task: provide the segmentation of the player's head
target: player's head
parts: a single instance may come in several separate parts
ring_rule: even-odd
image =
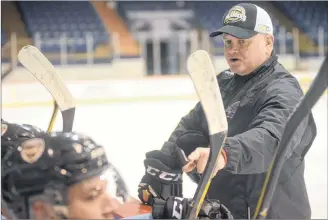
[[[274,41],[273,32],[273,27],[271,19],[268,13],[263,9],[251,3],[242,3],[232,7],[231,9],[226,12],[223,18],[223,26],[209,35],[215,37],[221,34],[224,42],[224,52],[226,59],[231,71],[240,75],[245,75],[253,71],[267,60],[272,55]]]
[[[108,161],[103,147],[96,144],[93,140],[86,136],[75,133],[69,133],[56,132],[49,134],[42,134],[24,141],[20,143],[20,147],[14,146],[11,151],[6,153],[9,155],[3,163],[10,163],[12,166],[7,168],[7,172],[2,177],[2,182],[7,183],[6,188],[2,187],[2,191],[5,191],[9,198],[7,200],[11,209],[16,214],[21,218],[25,218],[46,219],[51,218],[60,219],[67,218],[92,219],[113,218],[115,210],[122,200],[126,199],[128,195],[123,181],[113,165]],[[21,198],[25,202],[17,203],[17,198]],[[15,202],[10,203],[10,198],[14,198]]]

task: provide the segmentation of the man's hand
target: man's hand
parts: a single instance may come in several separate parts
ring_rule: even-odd
[[[203,173],[205,169],[209,156],[210,152],[210,148],[197,147],[196,150],[191,153],[188,157],[189,162],[184,166],[183,167],[183,171],[185,172],[189,172],[196,168],[198,173]],[[217,173],[217,172],[225,167],[227,162],[226,155],[225,151],[222,149],[218,158],[217,162],[213,175],[214,177]]]

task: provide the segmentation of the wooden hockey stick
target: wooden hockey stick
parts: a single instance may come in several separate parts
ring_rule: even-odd
[[[30,45],[26,45],[20,50],[18,54],[18,58],[24,67],[35,76],[37,80],[41,82],[44,86],[50,93],[56,102],[61,111],[62,115],[63,123],[63,132],[68,132],[72,131],[74,119],[75,111],[75,102],[73,97],[63,81],[56,72],[55,68],[50,62],[36,47]]]
[[[187,218],[192,219],[196,219],[198,215],[209,187],[211,183],[219,155],[226,138],[228,127],[225,111],[220,91],[218,82],[217,82],[215,70],[210,57],[206,51],[202,50],[198,50],[190,55],[187,60],[187,65],[188,71],[198,95],[207,120],[210,136],[210,154],[203,174],[196,190],[192,203],[192,207],[190,211],[187,215]]]
[[[265,219],[267,216],[271,203],[278,181],[283,164],[284,164],[288,148],[287,147],[290,140],[299,125],[302,121],[310,112],[312,108],[327,88],[328,86],[328,59],[327,61],[328,53],[317,75],[311,85],[309,89],[303,98],[294,109],[289,118],[284,128],[284,131],[280,143],[275,151],[274,156],[267,174],[258,202],[254,216],[254,218]]]

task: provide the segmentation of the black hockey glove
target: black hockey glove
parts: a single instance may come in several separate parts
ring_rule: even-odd
[[[155,198],[152,207],[152,215],[153,219],[185,219],[188,212],[191,208],[190,204],[190,200],[185,198],[177,197],[170,196],[165,200]],[[228,209],[217,200],[205,200],[199,213],[198,217],[201,219],[233,219],[233,217]]]
[[[173,143],[169,142],[165,142],[164,146],[162,150],[157,150],[151,151],[146,153],[146,158],[144,161],[144,165],[146,170],[144,175],[141,180],[138,186],[138,196],[141,201],[145,204],[152,205],[154,198],[160,198],[165,200],[170,196],[182,196],[182,167],[188,162],[186,157],[183,151]]]

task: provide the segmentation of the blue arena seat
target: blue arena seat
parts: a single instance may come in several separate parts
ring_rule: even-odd
[[[64,34],[67,36],[67,50],[70,52],[86,52],[85,40],[86,33],[91,33],[93,37],[93,48],[100,44],[107,44],[109,36],[103,24],[92,5],[87,1],[21,1],[17,3],[29,35],[34,38],[38,33],[42,41],[42,50],[46,52],[59,52],[60,48],[59,39],[55,40],[52,38],[58,38]]]

